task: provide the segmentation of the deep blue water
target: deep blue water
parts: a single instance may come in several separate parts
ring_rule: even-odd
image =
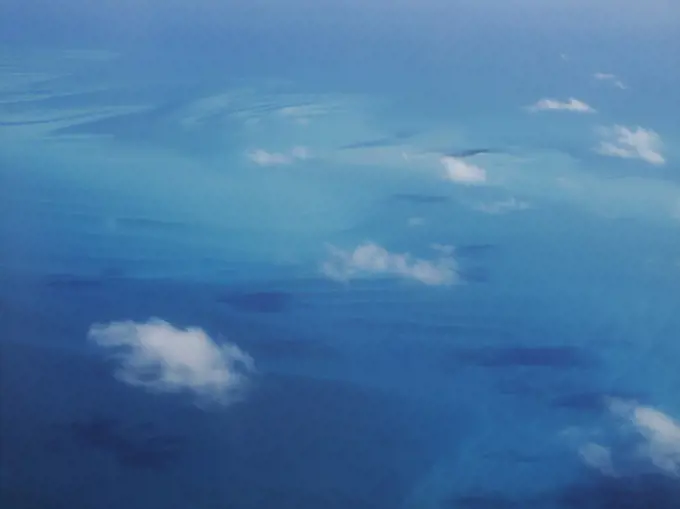
[[[329,2],[177,3],[85,3],[75,0],[61,5],[12,2],[0,24],[0,506],[6,508],[585,509],[679,509],[680,501],[680,161],[678,40],[680,11],[660,0],[627,11],[612,2],[547,9],[527,0],[508,6],[427,1],[421,6]],[[557,101],[557,108],[531,111],[541,98]],[[566,107],[572,97],[596,111],[580,112]]]

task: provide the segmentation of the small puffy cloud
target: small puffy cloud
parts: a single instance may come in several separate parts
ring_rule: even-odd
[[[616,124],[613,128],[599,128],[599,134],[603,139],[595,150],[602,155],[631,159],[640,159],[655,165],[661,165],[665,164],[665,159],[661,153],[662,142],[660,137],[656,132],[639,127],[630,128]]]
[[[427,260],[415,258],[407,253],[392,253],[379,245],[369,242],[360,245],[351,251],[342,250],[330,245],[330,258],[322,264],[321,270],[329,278],[339,281],[348,281],[358,277],[376,275],[389,276],[415,280],[427,285],[449,285],[458,282],[457,264],[450,255],[444,255],[435,260]]]
[[[598,81],[602,81],[610,83],[617,88],[624,90],[628,87],[620,80],[618,79],[616,75],[609,73],[604,73],[598,72],[593,75],[594,79]]]
[[[248,157],[250,161],[260,166],[270,166],[289,165],[297,161],[309,159],[311,155],[310,150],[305,147],[299,146],[301,147],[295,147],[287,153],[277,152],[269,152],[262,149],[257,149],[249,152]]]
[[[554,99],[545,98],[538,101],[536,103],[529,107],[529,110],[534,112],[539,111],[568,111],[580,113],[594,113],[597,111],[587,104],[574,98],[571,98],[564,102]]]
[[[474,209],[483,213],[495,215],[507,214],[511,212],[525,210],[529,209],[530,207],[529,203],[518,200],[512,196],[510,199],[488,203],[483,203],[475,206]]]
[[[445,156],[440,160],[445,169],[445,179],[466,185],[479,185],[486,183],[487,177],[486,170],[462,159],[450,156]]]
[[[115,359],[120,361],[115,376],[123,382],[155,392],[192,392],[202,398],[225,403],[237,399],[247,379],[247,374],[254,369],[253,359],[233,344],[218,345],[200,328],[179,329],[162,320],[152,319],[144,323],[127,321],[93,325],[89,330],[88,339],[99,346],[111,350]]]

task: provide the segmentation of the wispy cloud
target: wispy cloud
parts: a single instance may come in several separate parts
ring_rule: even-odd
[[[288,165],[298,161],[308,159],[311,155],[310,151],[306,147],[298,146],[300,147],[295,147],[286,153],[278,152],[270,152],[262,149],[258,149],[251,151],[247,154],[249,159],[254,163],[260,166],[267,166]]]
[[[111,350],[119,363],[115,376],[123,382],[155,392],[181,392],[190,391],[203,398],[224,403],[232,401],[239,395],[249,372],[254,369],[253,359],[233,344],[218,345],[200,328],[179,329],[160,319],[152,319],[144,323],[128,321],[92,325],[88,334],[88,339],[101,347]]]
[[[477,185],[484,184],[487,180],[486,170],[471,163],[466,162],[462,159],[450,156],[445,156],[440,160],[445,169],[445,179],[466,185]]]
[[[474,209],[483,213],[496,215],[505,214],[516,211],[526,210],[530,208],[530,206],[528,202],[518,200],[514,197],[508,198],[510,199],[487,203],[482,203],[475,206]]]
[[[676,220],[680,221],[680,200],[678,200],[676,204],[671,207],[671,217]]]
[[[584,102],[574,98],[570,98],[566,101],[560,101],[555,99],[545,98],[536,102],[536,103],[529,107],[529,110],[533,112],[542,111],[568,111],[580,113],[595,113],[596,110]]]
[[[616,124],[613,128],[601,128],[597,131],[603,139],[595,150],[603,155],[631,159],[640,159],[655,165],[663,165],[666,159],[661,155],[662,142],[660,137],[655,131],[637,127],[630,128]]]
[[[610,83],[617,88],[624,90],[628,87],[624,84],[615,74],[598,72],[593,75],[594,79],[598,81],[602,81]]]
[[[284,107],[278,110],[279,115],[286,117],[301,125],[307,125],[311,122],[313,118],[326,115],[332,111],[328,105],[318,104],[303,104],[301,105],[293,105]]]
[[[371,242],[367,242],[360,245],[350,252],[333,246],[329,246],[330,254],[329,259],[322,264],[321,270],[329,278],[339,281],[348,281],[356,278],[374,275],[390,276],[415,280],[427,285],[449,285],[458,282],[457,264],[449,254],[444,254],[437,259],[431,260],[418,259],[407,253],[392,253],[379,245]]]
[[[424,218],[420,217],[412,217],[408,219],[407,224],[412,227],[416,227],[421,226],[425,224],[425,222]],[[679,213],[679,218],[680,216],[680,211]]]
[[[590,467],[600,471],[602,474],[613,477],[617,475],[612,460],[612,453],[609,448],[593,442],[590,442],[579,447],[578,451],[580,456],[584,463]]]

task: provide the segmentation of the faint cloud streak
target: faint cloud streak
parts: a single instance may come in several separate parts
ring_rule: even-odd
[[[545,98],[538,101],[528,108],[531,112],[546,111],[567,111],[579,113],[595,113],[596,110],[584,102],[574,98],[570,98],[564,102],[554,99]]]

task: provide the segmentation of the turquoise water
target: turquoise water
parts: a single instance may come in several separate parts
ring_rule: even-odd
[[[678,125],[677,10],[652,1],[644,15],[622,13],[604,1],[584,22],[567,7],[549,11],[523,0],[530,17],[484,1],[478,6],[407,5],[299,4],[171,4],[69,5],[27,9],[18,2],[0,22],[0,384],[0,504],[9,508],[479,508],[680,508],[680,181]]]

